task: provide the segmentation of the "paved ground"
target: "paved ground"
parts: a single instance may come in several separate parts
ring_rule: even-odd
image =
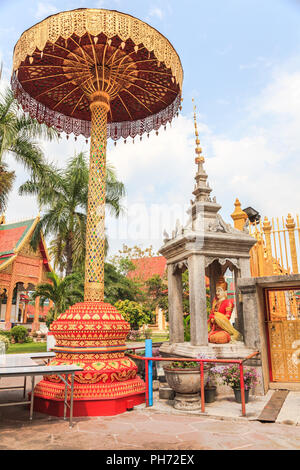
[[[235,400],[233,394],[218,396],[215,402],[209,404],[205,404],[205,413],[207,417],[227,420],[238,421],[242,422],[246,420],[256,420],[259,416],[275,391],[270,389],[265,396],[250,396],[249,401],[246,405],[246,418],[242,416],[241,404],[238,404]],[[289,392],[289,393],[280,411],[276,420],[276,423],[293,425],[300,425],[300,392]],[[173,408],[173,402],[158,399],[157,393],[154,393],[154,399],[153,408],[157,411],[165,413],[177,414],[182,414],[182,412],[178,411]],[[201,411],[188,412],[194,415],[202,415]]]
[[[198,415],[191,415],[169,412],[162,412],[157,409],[145,409],[145,405],[141,405],[132,411],[115,417],[81,418],[75,418],[74,428],[70,429],[67,421],[35,413],[33,422],[29,422],[29,411],[24,406],[0,408],[0,450],[33,449],[53,450],[57,449],[112,450],[138,450],[142,449],[157,450],[182,450],[209,449],[213,450],[232,449],[259,450],[300,449],[300,426],[294,426],[276,423],[272,424],[263,424],[259,422],[245,419],[239,421],[214,419],[210,417]],[[22,392],[18,391],[1,392],[1,402],[8,398],[12,401],[22,399]]]

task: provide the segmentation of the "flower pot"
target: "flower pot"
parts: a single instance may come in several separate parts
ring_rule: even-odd
[[[187,368],[171,368],[165,365],[164,370],[166,379],[170,387],[176,392],[174,404],[174,408],[182,410],[197,410],[201,408],[200,395],[200,371],[199,367]],[[208,377],[209,366],[204,366],[204,382],[206,382]]]
[[[207,403],[211,403],[215,401],[216,399],[216,391],[217,387],[216,386],[213,386],[209,387],[205,387],[204,391],[205,393],[205,402]]]
[[[233,388],[236,402],[238,403],[242,403],[241,396],[241,390],[237,388]],[[249,393],[250,389],[245,390],[245,403],[248,403],[249,397]]]

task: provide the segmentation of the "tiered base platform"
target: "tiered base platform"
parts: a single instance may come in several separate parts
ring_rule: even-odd
[[[125,356],[126,345],[125,340],[130,330],[130,326],[112,305],[101,302],[83,302],[73,306],[56,320],[51,326],[51,330],[56,338],[55,359],[51,361],[50,365],[68,365],[75,364],[83,368],[83,371],[75,374],[73,416],[108,416],[122,413],[145,401],[145,384],[137,374],[137,366],[131,359]],[[35,388],[34,410],[54,416],[63,416],[64,385],[58,376],[46,376]]]

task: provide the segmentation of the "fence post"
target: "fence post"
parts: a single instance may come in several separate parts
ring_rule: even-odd
[[[297,253],[295,239],[295,231],[296,225],[294,220],[291,215],[292,214],[288,214],[288,216],[286,220],[286,225],[288,232],[290,244],[290,251],[292,263],[293,274],[297,274],[298,272],[298,268]]]
[[[148,384],[146,384],[146,386],[148,385],[148,406],[153,406],[153,382],[152,384],[153,378],[153,362],[147,360],[146,362],[148,365]],[[146,339],[145,342],[145,357],[153,357],[152,354],[152,339]]]
[[[149,373],[148,366],[148,362],[149,362],[146,358],[145,360],[145,379],[146,385],[145,389],[146,407],[150,406],[149,405],[149,386],[148,371]]]
[[[242,415],[245,416],[246,416],[245,398],[245,389],[244,380],[243,367],[243,363],[241,363],[239,364],[240,374],[240,387],[241,393],[242,411]]]
[[[267,253],[270,260],[272,260],[272,250],[271,235],[272,227],[270,222],[266,216],[263,223],[263,231],[265,236]]]
[[[202,360],[200,363],[200,375],[201,393],[201,410],[204,414],[205,410],[205,400],[204,383],[204,365]]]

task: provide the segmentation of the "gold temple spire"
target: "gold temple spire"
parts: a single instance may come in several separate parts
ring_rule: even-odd
[[[195,151],[196,155],[195,162],[197,164],[202,163],[206,162],[205,161],[204,157],[200,154],[202,154],[202,149],[200,146],[199,134],[197,124],[196,110],[196,106],[195,103],[193,107],[194,111],[194,117],[195,135],[196,139],[195,140],[196,146]],[[194,99],[192,99],[192,100],[194,104]]]

